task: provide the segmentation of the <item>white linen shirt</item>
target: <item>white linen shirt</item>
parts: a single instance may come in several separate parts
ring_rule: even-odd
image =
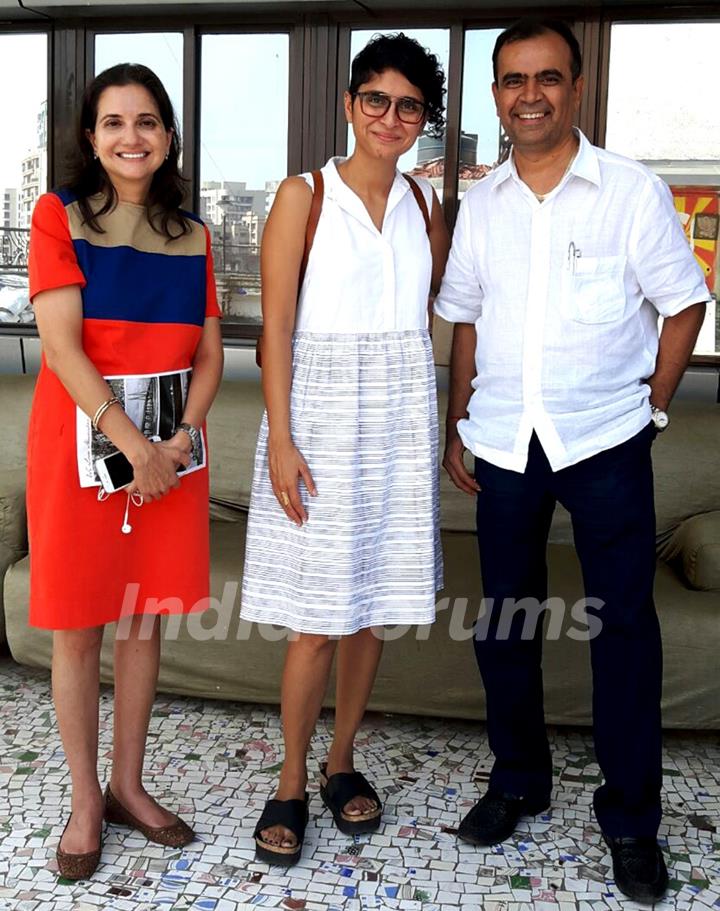
[[[580,143],[575,160],[557,187],[540,203],[517,173],[512,157],[467,192],[461,204],[446,271],[434,311],[449,322],[475,323],[477,337],[476,372],[467,417],[457,423],[462,441],[472,453],[498,466],[518,472],[525,471],[529,441],[534,430],[554,472],[630,439],[650,421],[649,386],[643,381],[654,372],[658,348],[658,314],[669,317],[709,297],[703,276],[685,237],[668,187],[644,165],[595,147],[578,131]]]
[[[342,179],[336,168],[343,158],[331,158],[322,169],[324,188],[322,207],[298,302],[295,331],[328,334],[384,333],[428,328],[428,299],[432,268],[431,250],[424,219],[408,182],[401,172],[397,171],[389,194],[381,232],[374,224],[362,200]],[[416,178],[430,214],[434,193],[431,184],[423,178]],[[311,173],[301,174],[311,188],[313,183]]]

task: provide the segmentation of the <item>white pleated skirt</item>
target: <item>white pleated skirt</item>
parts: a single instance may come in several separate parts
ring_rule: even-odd
[[[294,338],[291,420],[292,438],[308,464],[317,488],[317,497],[310,497],[301,480],[300,491],[309,519],[301,528],[290,521],[278,503],[270,485],[267,456],[268,418],[263,416],[257,446],[247,534],[241,613],[246,620],[287,626],[294,631],[345,636],[371,626],[428,624],[435,619],[435,594],[443,585],[439,521],[438,430],[435,376],[430,338],[426,330],[372,334],[322,334],[299,331]]]

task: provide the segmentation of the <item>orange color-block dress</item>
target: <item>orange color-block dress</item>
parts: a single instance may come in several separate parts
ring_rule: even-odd
[[[116,621],[123,615],[150,612],[184,613],[204,608],[209,592],[209,561],[208,472],[205,467],[182,478],[180,486],[161,499],[139,506],[129,503],[124,490],[99,500],[97,486],[81,486],[78,453],[78,407],[43,358],[34,396],[29,426],[27,496],[30,549],[30,624],[49,629],[86,628]],[[83,311],[82,343],[85,352],[103,377],[169,374],[190,369],[206,318],[219,316],[207,228],[194,216],[184,213],[192,227],[191,233],[169,242],[149,226],[144,207],[123,203],[98,220],[106,233],[97,233],[84,223],[76,198],[65,190],[41,196],[36,205],[31,226],[29,265],[31,299],[43,291],[74,285],[81,287]],[[130,523],[132,534],[122,531]]]

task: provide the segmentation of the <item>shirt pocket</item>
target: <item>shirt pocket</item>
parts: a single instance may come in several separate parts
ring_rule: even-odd
[[[615,256],[593,257],[578,255],[565,268],[564,295],[565,312],[572,320],[587,324],[599,324],[612,322],[622,318],[626,301],[624,274],[627,260],[626,256]]]

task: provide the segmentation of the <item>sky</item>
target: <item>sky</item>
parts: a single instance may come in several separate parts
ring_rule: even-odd
[[[720,44],[720,23],[626,24],[613,26],[606,147],[636,158],[720,158],[720,105],[717,101],[717,49]],[[251,189],[263,188],[265,181],[283,178],[287,171],[288,35],[208,35],[203,38],[202,85],[201,176],[203,180],[244,180]],[[13,91],[3,91],[0,109],[5,127],[0,145],[0,187],[20,185],[20,161],[36,145],[36,116],[47,90],[46,39],[45,35],[0,35],[0,85],[13,87]],[[498,126],[490,93],[491,73],[490,56],[497,30],[470,31],[466,37],[462,130],[479,134],[477,162],[492,163],[497,153]],[[180,117],[182,113],[182,37],[180,33],[144,35],[100,35],[96,47],[97,69],[129,59],[150,65],[163,80]],[[447,29],[405,30],[437,54],[447,66],[449,35]],[[374,31],[354,32],[351,52],[359,50]],[[409,152],[400,167],[412,167],[416,162],[416,151]]]
[[[3,87],[0,106],[4,126],[0,150],[0,187],[20,187],[21,160],[37,146],[37,115],[42,103],[47,97],[47,39],[45,35],[0,35],[0,83]]]

